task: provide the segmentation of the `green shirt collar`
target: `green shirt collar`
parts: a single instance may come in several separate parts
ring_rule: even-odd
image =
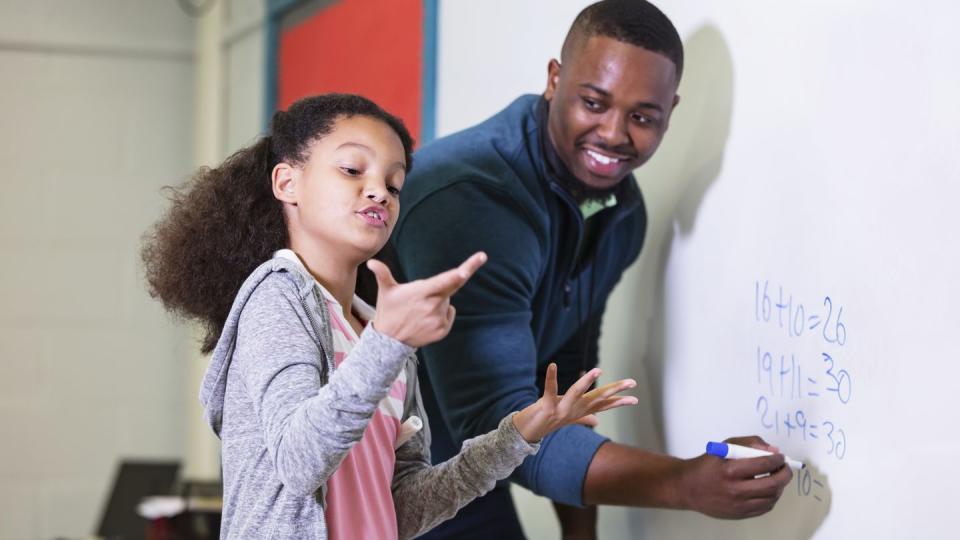
[[[617,205],[617,199],[615,194],[611,193],[606,200],[589,199],[580,204],[579,208],[585,220],[605,209]]]

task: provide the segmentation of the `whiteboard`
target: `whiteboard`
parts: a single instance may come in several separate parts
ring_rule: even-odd
[[[951,538],[959,534],[954,489],[960,481],[960,340],[960,210],[960,34],[954,29],[960,7],[946,2],[694,0],[659,3],[684,36],[687,59],[680,104],[660,152],[637,173],[651,216],[644,252],[612,295],[599,349],[607,378],[633,376],[641,382],[641,407],[608,415],[599,429],[614,439],[690,458],[703,452],[705,441],[756,433],[809,465],[788,487],[775,511],[748,521],[719,521],[689,512],[601,508],[600,531],[603,538]],[[542,91],[546,60],[556,55],[564,32],[584,2],[532,3],[541,15],[505,21],[495,2],[488,9],[444,1],[441,5],[438,121],[448,133],[496,111],[490,99]],[[557,529],[548,503],[515,489],[526,530],[533,538],[554,537]],[[512,54],[478,55],[465,20],[483,21],[485,15],[502,33],[493,50],[511,48]],[[501,77],[505,73],[537,73],[536,79]],[[469,80],[458,59],[470,54]],[[496,88],[470,82],[498,80]]]

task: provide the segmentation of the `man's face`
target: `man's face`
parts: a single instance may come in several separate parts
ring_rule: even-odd
[[[555,60],[551,60],[548,70],[548,85],[544,96],[550,103],[548,128],[551,140],[562,161],[577,178],[592,190],[611,190],[627,175],[648,160],[658,147],[668,126],[669,117],[678,100],[675,66],[666,56],[604,36],[594,36],[587,39],[562,66]]]

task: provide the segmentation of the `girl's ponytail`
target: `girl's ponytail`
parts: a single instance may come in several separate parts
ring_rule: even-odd
[[[167,188],[172,205],[166,214],[146,233],[141,253],[150,294],[161,301],[168,310],[180,316],[198,320],[206,330],[200,350],[206,353],[214,349],[236,294],[247,276],[276,250],[288,246],[288,237],[280,202],[273,197],[271,179],[272,169],[279,161],[273,150],[273,139],[267,135],[251,146],[238,151],[216,168],[203,167],[181,188]]]

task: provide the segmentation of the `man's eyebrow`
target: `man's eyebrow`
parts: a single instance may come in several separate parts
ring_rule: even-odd
[[[588,89],[605,97],[612,97],[610,92],[591,83],[580,83],[580,87]],[[658,104],[650,102],[640,102],[635,104],[635,107],[642,108],[652,109],[663,112],[662,106]]]
[[[610,92],[595,85],[591,83],[582,83],[578,86],[589,89],[593,91],[606,97],[610,97],[611,96]]]

